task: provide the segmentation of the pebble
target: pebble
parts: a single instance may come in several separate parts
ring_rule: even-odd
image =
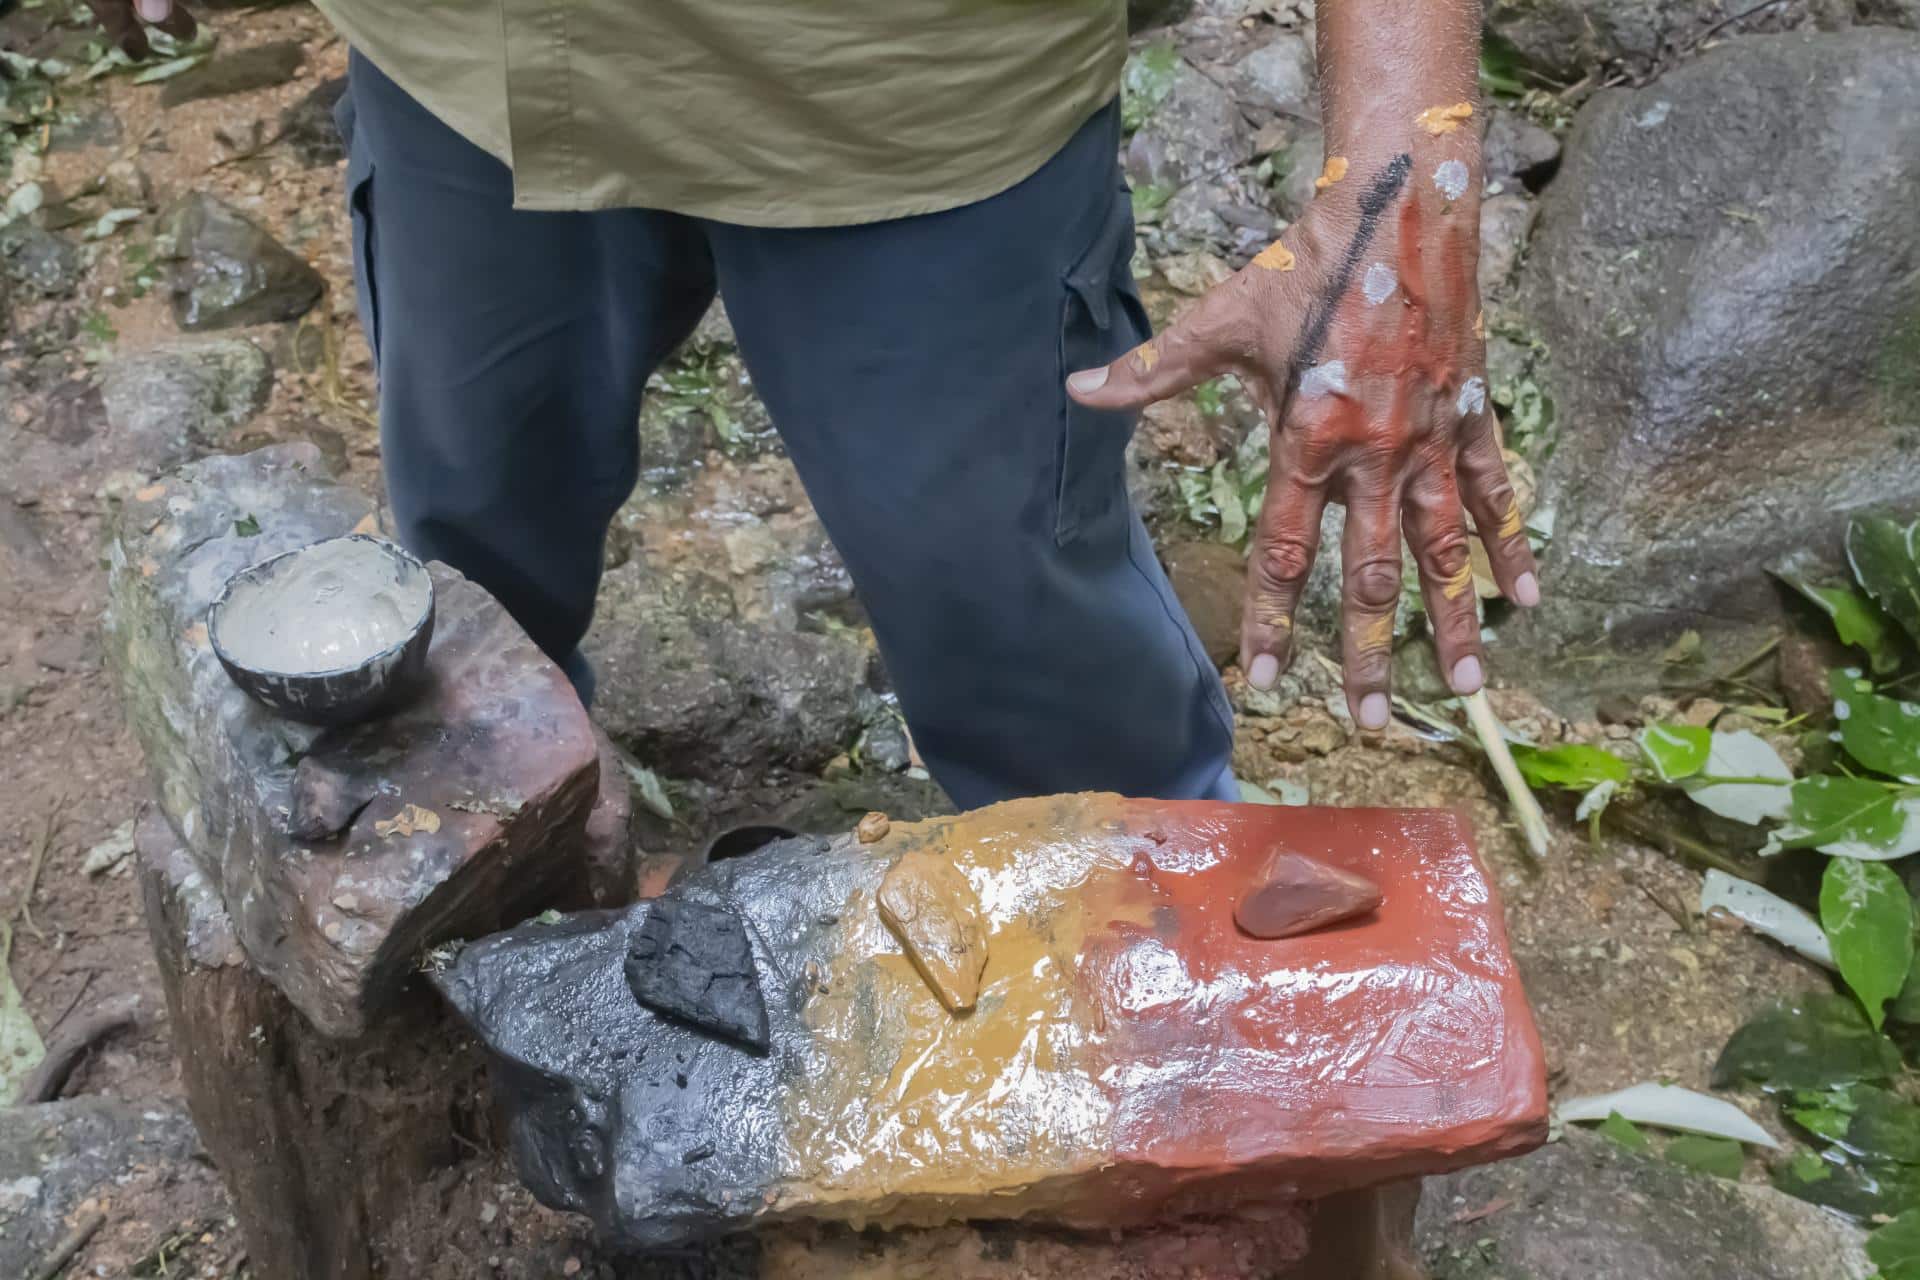
[[[863,844],[871,844],[885,838],[890,830],[890,819],[882,812],[869,812],[860,820],[855,829],[856,838]]]

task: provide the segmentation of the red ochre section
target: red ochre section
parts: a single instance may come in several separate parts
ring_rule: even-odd
[[[1497,894],[1477,858],[1465,819],[1447,810],[1357,809],[1121,801],[1121,819],[1135,851],[1125,873],[1102,867],[1086,887],[1093,898],[1113,897],[1082,943],[1075,992],[1095,1022],[1096,1079],[1115,1105],[1110,1130],[1115,1163],[1141,1171],[1136,1195],[1182,1212],[1204,1207],[1213,1176],[1269,1175],[1268,1195],[1310,1198],[1398,1177],[1435,1172],[1525,1152],[1545,1140],[1547,1116],[1544,1058],[1535,1024],[1510,954]],[[1383,904],[1370,916],[1278,941],[1251,938],[1234,926],[1233,905],[1279,846],[1357,873],[1381,886]]]

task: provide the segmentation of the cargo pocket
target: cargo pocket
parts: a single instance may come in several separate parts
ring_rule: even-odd
[[[1106,364],[1150,337],[1151,327],[1131,275],[1134,233],[1129,191],[1119,187],[1096,239],[1064,279],[1060,344],[1060,437],[1057,449],[1055,538],[1059,546],[1124,522],[1127,509],[1123,456],[1136,419],[1135,413],[1096,410],[1082,406],[1066,395],[1063,381],[1070,372]]]
[[[336,103],[332,116],[348,153],[346,184],[358,317],[374,359],[377,374],[379,359],[379,311],[377,299],[375,263],[375,236],[372,213],[374,167],[365,144],[356,138],[355,117],[352,92],[350,88]]]

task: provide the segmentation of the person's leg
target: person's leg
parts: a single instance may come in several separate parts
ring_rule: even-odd
[[[444,125],[365,59],[355,54],[339,120],[349,140],[349,190],[362,321],[376,356],[385,474],[400,539],[415,553],[448,562],[489,590],[590,697],[591,677],[575,649],[591,620],[607,522],[630,493],[637,474],[637,414],[642,385],[652,368],[693,328],[714,294],[711,262],[702,232],[692,220],[653,211],[554,213],[515,211],[509,169]]]
[[[968,807],[1018,795],[1104,788],[1137,795],[1233,798],[1230,713],[1216,674],[1174,597],[1124,489],[1123,453],[1132,420],[1072,405],[1062,388],[1066,371],[1103,364],[1148,335],[1129,270],[1133,239],[1129,200],[1116,168],[1117,113],[1109,107],[1034,176],[999,196],[949,212],[849,228],[768,230],[705,223],[733,324],[752,375],[867,608],[920,753],[957,802]]]

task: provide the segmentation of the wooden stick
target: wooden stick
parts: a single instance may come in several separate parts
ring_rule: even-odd
[[[106,1218],[104,1212],[94,1211],[78,1223],[53,1249],[29,1276],[29,1280],[53,1280],[80,1251],[97,1231],[104,1225]]]
[[[1550,836],[1543,812],[1517,767],[1507,744],[1502,727],[1482,690],[1464,698],[1470,722],[1506,793],[1510,806],[1522,829],[1528,850],[1535,859],[1544,859],[1549,850]]]
[[[56,1100],[81,1057],[98,1042],[124,1027],[134,1024],[136,1018],[137,998],[111,1001],[81,1018],[71,1027],[63,1029],[48,1046],[44,1058],[22,1081],[18,1101],[22,1103],[41,1103]]]

